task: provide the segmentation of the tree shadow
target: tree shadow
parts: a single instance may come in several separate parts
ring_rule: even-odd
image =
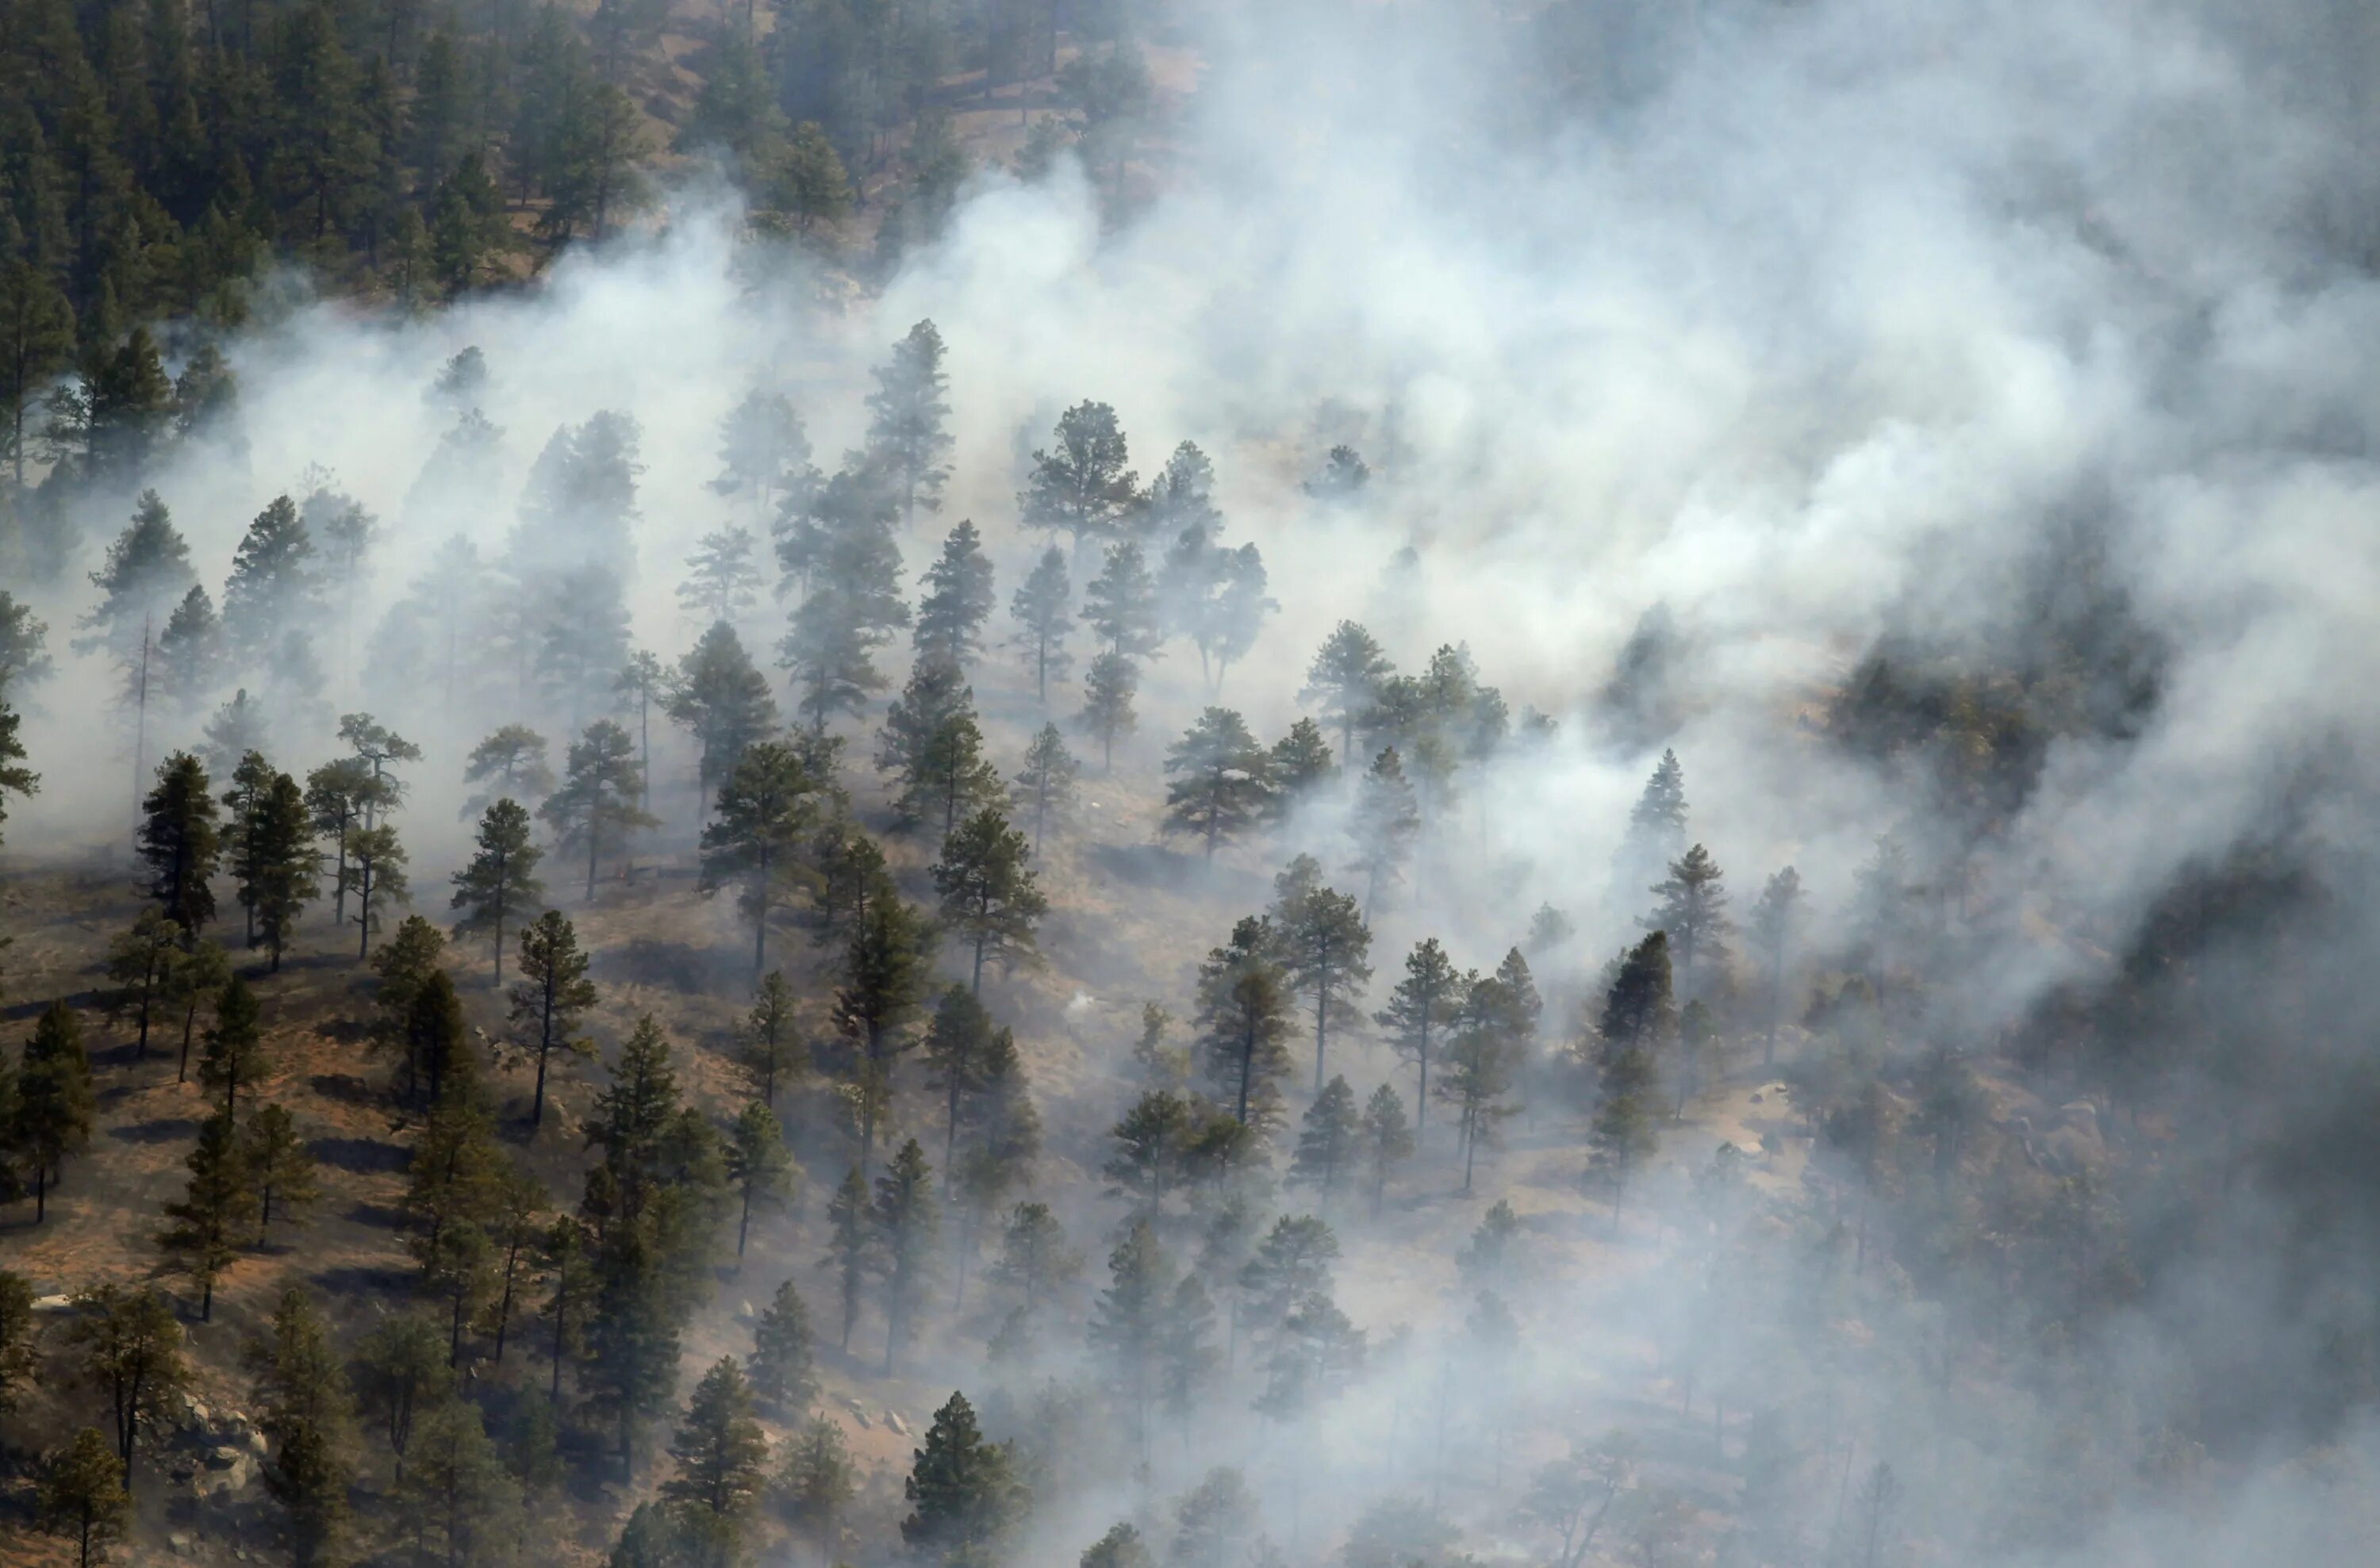
[[[638,937],[610,952],[598,952],[591,968],[595,978],[612,983],[646,985],[696,996],[719,991],[743,971],[735,957],[709,946]]]
[[[109,1129],[109,1136],[123,1141],[139,1144],[156,1144],[195,1140],[202,1123],[195,1117],[181,1116],[159,1118]]]
[[[336,1137],[314,1139],[308,1147],[319,1163],[356,1174],[400,1173],[409,1166],[410,1152],[404,1146],[387,1141],[360,1138]]]
[[[413,1279],[410,1271],[395,1267],[354,1264],[339,1266],[318,1272],[310,1277],[326,1293],[334,1295],[400,1296],[407,1292]]]

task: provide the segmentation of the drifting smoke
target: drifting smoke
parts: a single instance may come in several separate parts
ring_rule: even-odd
[[[973,516],[992,543],[1004,599],[1039,547],[1015,525],[1020,456],[1078,399],[1114,404],[1146,479],[1183,439],[1214,457],[1226,540],[1260,546],[1281,611],[1221,689],[1261,735],[1287,729],[1310,652],[1342,616],[1370,623],[1403,669],[1463,642],[1487,681],[1560,720],[1559,737],[1465,780],[1463,844],[1435,857],[1417,899],[1382,911],[1376,957],[1438,933],[1466,964],[1491,965],[1548,901],[1585,928],[1557,967],[1560,1038],[1646,900],[1612,867],[1630,803],[1664,745],[1685,761],[1693,826],[1742,890],[1796,863],[1822,927],[1845,933],[1856,872],[1886,833],[1928,867],[1961,859],[1987,894],[1910,1042],[2003,1047],[2112,973],[2176,892],[2249,856],[2321,885],[2285,911],[2288,937],[2212,947],[2189,1001],[2160,994],[2138,1027],[2150,1055],[2184,1008],[2262,1037],[2253,1112],[2227,1164],[2186,1146],[2228,1114],[2209,1100],[2157,1174],[2169,1262],[2066,1361],[1955,1375],[1946,1341],[1994,1309],[1969,1280],[1910,1300],[1821,1373],[1826,1443],[1794,1526],[1820,1539],[1876,1455],[1906,1456],[1907,1528],[1970,1559],[2052,1554],[2010,1522],[2061,1466],[2118,1506],[2075,1562],[2354,1561],[2367,1539],[2335,1512],[2373,1478],[2336,1369],[2338,1345],[2370,1343],[2371,1198],[2354,1193],[2354,1111],[2370,1106],[2367,837],[2380,679],[2379,477],[2372,23],[2314,3],[2235,15],[2179,4],[1572,6],[1522,19],[1480,6],[1219,7],[1165,57],[1204,66],[1161,150],[1162,194],[1111,223],[1098,180],[1070,162],[1034,185],[989,170],[876,299],[841,298],[814,267],[743,237],[732,194],[683,188],[657,232],[564,258],[537,286],[402,323],[299,303],[228,348],[241,384],[237,438],[187,446],[152,479],[215,585],[249,518],[318,464],[386,525],[360,615],[324,654],[337,711],[368,706],[420,740],[417,861],[453,859],[460,756],[505,711],[443,704],[425,671],[370,668],[372,630],[454,534],[500,556],[533,464],[554,428],[619,409],[643,430],[630,597],[638,643],[674,656],[701,630],[672,599],[681,560],[735,508],[710,491],[721,418],[759,380],[790,391],[822,469],[860,439],[867,370],[912,321],[930,317],[949,344],[956,471],[943,512],[903,541],[913,575],[945,521]],[[1481,1553],[1522,1550],[1509,1501],[1554,1433],[1594,1432],[1654,1355],[1733,1361],[1739,1385],[1821,1312],[1805,1278],[1714,1302],[1702,1218],[1642,1267],[1522,1285],[1525,1357],[1477,1405],[1451,1259],[1360,1254],[1339,1298],[1375,1339],[1416,1325],[1315,1441],[1228,1417],[1159,1467],[1172,1490],[1228,1458],[1260,1471],[1275,1538],[1321,1541],[1366,1500],[1426,1470],[1449,1420],[1476,1446],[1445,1499]],[[1912,667],[2034,670],[2087,626],[2103,637],[1986,837],[1947,814],[1933,775],[1839,744],[1835,700],[1881,648]],[[116,679],[91,657],[33,694],[26,739],[48,782],[11,834],[113,835],[130,790],[124,737],[94,722]],[[444,487],[421,476],[456,410],[424,392],[466,344],[490,367],[476,402],[503,434],[490,479]],[[1030,1561],[1058,1562],[1144,1498],[1120,1461],[1037,1514]],[[2230,1469],[2165,1488],[2113,1476],[2111,1428],[2197,1444]],[[1179,646],[1148,677],[1139,767],[1209,698]],[[1252,867],[1225,891],[1192,888],[1200,945],[1264,894]],[[1372,482],[1330,503],[1301,488],[1342,441],[1364,452]],[[2316,1429],[2338,1440],[2340,1480],[2274,1465]],[[1097,1128],[1117,1094],[1102,1079],[1054,1120]],[[124,508],[78,517],[86,570]],[[1318,815],[1284,836],[1335,856],[1339,825]],[[768,601],[745,627],[757,654],[783,626]],[[1006,674],[978,679],[994,719],[1011,711]],[[291,758],[331,750],[328,733],[275,737]],[[2287,1026],[2265,1000],[2287,947]]]

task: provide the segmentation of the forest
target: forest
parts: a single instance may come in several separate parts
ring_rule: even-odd
[[[0,1560],[34,1564],[292,1562],[301,1568],[1796,1568],[2366,1562],[2380,1526],[2379,597],[2380,301],[2380,23],[2316,1],[1917,14],[1881,0],[14,0],[0,24]]]

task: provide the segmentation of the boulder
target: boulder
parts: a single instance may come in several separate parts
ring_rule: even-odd
[[[168,1548],[175,1555],[187,1558],[192,1555],[193,1549],[191,1538],[186,1533],[175,1532],[168,1535]]]
[[[884,1418],[887,1425],[895,1433],[905,1437],[910,1435],[910,1429],[899,1414],[888,1408],[884,1413]]]
[[[32,1302],[32,1309],[38,1313],[58,1313],[71,1310],[72,1298],[65,1294],[41,1296]]]

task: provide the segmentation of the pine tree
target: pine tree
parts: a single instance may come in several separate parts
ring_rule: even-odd
[[[487,1434],[480,1407],[464,1398],[448,1398],[431,1407],[422,1417],[411,1446],[413,1463],[396,1494],[401,1506],[442,1545],[446,1562],[453,1564],[490,1560],[504,1550],[519,1533],[519,1489],[504,1468],[497,1448]]]
[[[1306,672],[1306,684],[1298,694],[1298,701],[1322,703],[1325,718],[1335,719],[1341,732],[1340,755],[1353,757],[1355,725],[1374,705],[1392,669],[1377,640],[1361,625],[1342,620],[1325,641]]]
[[[555,778],[547,761],[548,746],[544,737],[525,724],[503,725],[478,743],[468,755],[463,781],[468,785],[492,784],[492,789],[469,795],[461,812],[464,818],[481,814],[498,800],[539,801],[552,792]]]
[[[755,1348],[747,1363],[747,1376],[755,1396],[764,1405],[790,1417],[807,1412],[820,1395],[808,1309],[791,1278],[783,1283],[754,1325]]]
[[[1037,967],[1040,959],[1034,929],[1049,907],[1027,860],[1030,852],[1023,834],[1013,829],[999,811],[987,807],[961,824],[945,841],[932,875],[941,899],[940,912],[944,928],[973,950],[971,989],[979,994],[986,956],[996,959],[1006,974],[1020,963]]]
[[[258,1247],[263,1247],[277,1204],[285,1221],[311,1205],[320,1196],[315,1160],[288,1111],[277,1104],[267,1104],[252,1114],[241,1134],[239,1156],[258,1200]]]
[[[543,852],[532,842],[529,814],[517,802],[504,797],[488,805],[480,821],[472,860],[451,878],[455,888],[449,906],[465,913],[453,928],[457,938],[484,933],[491,940],[492,983],[502,986],[502,964],[507,923],[517,921],[543,897],[543,886],[534,874]]]
[[[987,1561],[1002,1537],[1022,1514],[1026,1497],[1008,1448],[982,1438],[973,1409],[962,1393],[955,1393],[936,1413],[921,1448],[917,1450],[904,1492],[912,1511],[901,1523],[902,1538],[910,1550],[929,1560],[949,1563]]]
[[[947,351],[932,321],[920,320],[893,347],[890,362],[873,372],[877,386],[866,400],[871,416],[866,442],[869,466],[880,473],[900,505],[904,526],[914,525],[917,510],[939,511],[941,491],[950,472],[947,458],[953,443],[948,432],[947,374],[941,366]]]
[[[794,1526],[821,1550],[839,1540],[842,1514],[856,1492],[856,1471],[840,1426],[826,1417],[816,1417],[787,1438],[776,1487],[780,1502]]]
[[[1129,658],[1105,652],[1093,660],[1087,674],[1083,707],[1075,720],[1077,727],[1099,739],[1102,747],[1102,774],[1111,772],[1113,744],[1118,738],[1133,733],[1137,726],[1133,703],[1137,692],[1138,672]]]
[[[710,488],[723,496],[749,495],[757,515],[800,484],[809,470],[811,448],[800,416],[785,394],[757,386],[722,421],[720,436],[721,474],[710,482]],[[735,619],[732,614],[712,610],[711,619]]]
[[[177,1401],[191,1381],[191,1370],[182,1357],[186,1335],[172,1306],[154,1287],[131,1292],[112,1283],[88,1287],[74,1297],[75,1316],[67,1329],[69,1344],[83,1353],[79,1379],[106,1393],[115,1421],[116,1454],[128,1477],[140,1437],[145,1432],[164,1440],[173,1432]]]
[[[79,653],[103,647],[130,676],[139,666],[147,643],[152,642],[178,604],[198,585],[186,540],[171,522],[170,513],[155,490],[144,490],[139,498],[131,521],[108,547],[102,567],[89,575],[101,597],[77,625],[87,633],[73,644]]]
[[[36,1517],[42,1531],[72,1539],[77,1568],[92,1568],[105,1558],[108,1548],[123,1538],[131,1521],[130,1499],[125,1486],[126,1465],[96,1428],[79,1429],[74,1438],[49,1465],[41,1479],[36,1500]]]
[[[20,690],[39,683],[55,674],[55,664],[46,652],[48,624],[35,617],[30,605],[18,601],[8,590],[0,590],[0,701],[8,697],[12,686]]]
[[[1367,960],[1371,934],[1352,898],[1320,886],[1293,886],[1297,865],[1275,881],[1281,895],[1273,914],[1286,981],[1292,990],[1311,999],[1315,1026],[1317,1091],[1320,1091],[1328,1034],[1330,1026],[1359,1026],[1364,1015],[1354,998],[1373,974]],[[1318,879],[1319,866],[1302,855],[1298,859]]]
[[[178,956],[167,974],[164,1001],[169,1012],[180,1014],[180,1034],[176,1083],[187,1081],[192,1047],[198,1036],[197,1020],[200,1008],[215,1005],[233,975],[227,953],[217,944],[201,938]]]
[[[1210,862],[1220,839],[1239,837],[1264,820],[1272,801],[1269,753],[1252,736],[1241,716],[1232,710],[1210,706],[1168,752],[1164,771],[1175,780],[1168,785],[1166,827],[1200,836]]]
[[[197,1145],[186,1162],[191,1174],[182,1201],[166,1205],[165,1213],[176,1223],[157,1237],[176,1269],[197,1280],[201,1291],[201,1321],[211,1321],[213,1285],[234,1260],[255,1204],[228,1114],[212,1116],[202,1127]]]
[[[510,1023],[534,1052],[536,1066],[531,1128],[541,1125],[550,1060],[556,1049],[590,1056],[594,1046],[578,1033],[581,1019],[600,999],[588,974],[590,960],[578,943],[573,923],[557,911],[548,911],[521,929],[518,980],[511,995]]]
[[[169,918],[154,909],[144,911],[133,924],[111,942],[105,968],[113,985],[103,995],[103,1005],[112,1020],[134,1019],[137,1027],[136,1060],[145,1059],[152,1019],[165,1008],[174,967],[180,955],[181,932]]]
[[[286,630],[310,622],[320,612],[314,548],[295,502],[285,494],[275,498],[254,518],[236,551],[231,573],[225,587],[222,611],[225,633],[236,651],[245,659],[255,660]]]
[[[196,709],[217,687],[223,657],[221,624],[205,588],[194,585],[176,606],[156,637],[153,682],[157,694],[185,712]]]
[[[732,624],[746,616],[757,601],[761,578],[754,561],[758,543],[748,528],[730,527],[707,534],[698,540],[696,551],[686,559],[686,574],[676,588],[681,610],[693,617],[716,624]]]
[[[939,1228],[930,1170],[921,1146],[914,1138],[905,1141],[876,1183],[869,1221],[874,1237],[873,1260],[881,1293],[887,1336],[884,1373],[892,1374],[900,1353],[914,1336],[914,1324],[932,1274],[934,1246]]]
[[[299,514],[308,535],[321,539],[324,585],[335,592],[339,602],[335,612],[343,638],[339,663],[343,670],[347,667],[347,652],[352,645],[352,628],[358,617],[358,597],[366,578],[369,558],[381,532],[379,520],[355,498],[322,486],[308,495]]]
[[[590,1353],[584,1374],[597,1416],[608,1421],[616,1434],[623,1476],[633,1474],[636,1438],[644,1422],[665,1406],[674,1389],[680,1355],[678,1316],[672,1309],[662,1259],[642,1225],[614,1223],[610,1228],[597,1259],[589,1336]]]
[[[783,1128],[768,1106],[753,1101],[745,1106],[733,1127],[726,1152],[728,1178],[740,1198],[736,1254],[740,1260],[745,1253],[750,1216],[755,1206],[769,1207],[789,1201],[795,1170],[785,1149]]]
[[[4,702],[0,702],[0,828],[6,825],[7,796],[12,793],[30,797],[38,791],[41,776],[20,766],[27,754],[18,734],[21,717]]]
[[[1615,875],[1622,887],[1645,886],[1684,849],[1688,808],[1684,794],[1682,768],[1673,751],[1665,749],[1631,813],[1629,826],[1618,856]]]
[[[739,904],[755,930],[754,975],[760,975],[767,964],[766,940],[771,914],[790,884],[804,873],[799,848],[819,819],[821,785],[811,774],[798,748],[781,742],[760,742],[746,750],[718,791],[716,817],[702,830],[699,887],[707,897],[731,883],[740,884]]]
[[[1099,573],[1085,590],[1083,621],[1091,627],[1107,652],[1138,662],[1155,656],[1161,642],[1156,586],[1138,544],[1124,539],[1108,547]]]
[[[1338,768],[1320,728],[1310,718],[1302,718],[1294,721],[1289,732],[1270,749],[1270,767],[1276,789],[1276,811],[1283,816],[1314,799],[1338,776]]]
[[[700,1380],[690,1399],[686,1415],[669,1445],[678,1473],[662,1486],[662,1496],[676,1507],[694,1545],[696,1562],[726,1565],[737,1561],[748,1517],[763,1489],[768,1451],[764,1433],[752,1413],[752,1394],[733,1357],[722,1357]]]
[[[347,1534],[349,1489],[356,1479],[354,1405],[344,1366],[326,1322],[304,1286],[293,1284],[284,1288],[272,1319],[270,1338],[251,1345],[248,1357],[257,1375],[253,1391],[258,1429],[272,1446],[262,1470],[266,1489],[285,1511],[293,1563],[308,1568],[342,1562]]]
[[[1341,1246],[1328,1224],[1313,1215],[1280,1216],[1239,1272],[1238,1285],[1244,1298],[1243,1322],[1261,1340],[1275,1335],[1300,1304],[1315,1297],[1329,1297],[1332,1288],[1332,1269],[1341,1257]]]
[[[76,317],[68,298],[60,291],[49,271],[23,258],[12,258],[0,268],[0,392],[7,420],[6,452],[12,464],[15,492],[21,497],[27,491],[25,413],[50,377],[69,360],[75,342]]]
[[[773,1111],[780,1078],[798,1080],[808,1066],[808,1050],[798,1031],[793,991],[781,971],[772,971],[763,977],[756,990],[754,1005],[739,1032],[738,1061],[752,1075],[761,1104]]]
[[[699,753],[698,788],[706,804],[729,778],[745,752],[776,728],[776,706],[766,679],[749,658],[733,627],[722,619],[713,623],[680,662],[664,706],[669,718],[691,730]]]
[[[1014,777],[1010,798],[1019,813],[1029,814],[1032,823],[1032,851],[1038,857],[1046,827],[1054,820],[1062,825],[1071,818],[1078,797],[1079,765],[1067,749],[1055,723],[1045,723],[1026,749],[1023,767]]]
[[[1459,1142],[1464,1156],[1464,1191],[1470,1191],[1477,1150],[1482,1141],[1493,1136],[1495,1125],[1519,1110],[1505,1099],[1514,1082],[1521,1055],[1526,1008],[1513,988],[1500,977],[1480,977],[1475,972],[1463,977],[1463,997],[1445,1042],[1442,1074],[1435,1092],[1457,1111]]]
[[[307,778],[306,801],[315,832],[330,838],[334,846],[334,922],[346,924],[345,902],[349,878],[349,847],[354,835],[362,827],[367,805],[375,800],[379,792],[368,764],[361,759],[348,757],[311,770]]]
[[[1073,661],[1064,645],[1075,622],[1071,610],[1072,591],[1064,555],[1053,546],[1044,552],[1030,574],[1011,599],[1011,614],[1020,629],[1011,644],[1023,651],[1035,678],[1037,700],[1046,706],[1050,681],[1063,679]]]
[[[819,223],[833,223],[846,214],[851,202],[850,181],[844,163],[818,122],[806,120],[795,127],[777,172],[777,191],[785,210],[795,217],[797,233],[808,236]]]
[[[943,992],[924,1036],[921,1054],[927,1065],[929,1084],[946,1097],[945,1169],[955,1169],[959,1131],[968,1101],[983,1090],[990,1068],[990,1056],[994,1030],[990,1017],[969,989],[953,984]]]
[[[1220,551],[1217,584],[1210,597],[1203,604],[1192,635],[1201,653],[1202,667],[1211,668],[1213,687],[1219,689],[1228,669],[1246,656],[1260,634],[1266,616],[1279,611],[1281,606],[1268,593],[1269,576],[1257,545],[1245,542],[1235,549]]]
[[[1380,752],[1358,785],[1355,802],[1348,822],[1348,836],[1355,854],[1354,868],[1365,872],[1366,890],[1364,905],[1366,920],[1382,887],[1401,881],[1422,821],[1414,790],[1406,778],[1398,752],[1391,746]]]
[[[22,1054],[16,1077],[14,1114],[5,1130],[9,1164],[31,1174],[38,1225],[45,1220],[47,1190],[59,1179],[65,1161],[86,1148],[95,1124],[96,1096],[78,1017],[62,999],[44,1008]]]
[[[863,1164],[871,1158],[875,1127],[883,1088],[889,1084],[892,1057],[912,1043],[903,1034],[923,1000],[928,979],[930,938],[915,911],[897,898],[877,899],[854,932],[846,956],[844,983],[835,991],[833,1020],[839,1031],[860,1047],[856,1065],[864,1102],[861,1113],[861,1156]]]
[[[1591,1164],[1609,1180],[1614,1195],[1613,1222],[1616,1229],[1630,1175],[1656,1148],[1658,1127],[1652,1104],[1656,1054],[1672,1026],[1670,964],[1666,935],[1656,930],[1625,955],[1606,996],[1597,1025],[1595,1047],[1599,1101],[1590,1134]]]
[[[404,869],[408,858],[393,827],[384,823],[351,833],[347,845],[347,864],[343,891],[352,896],[358,911],[353,919],[358,927],[358,959],[368,958],[371,935],[383,923],[382,916],[389,904],[409,902],[409,887]]]
[[[1173,1265],[1159,1245],[1152,1224],[1144,1218],[1135,1220],[1109,1258],[1110,1285],[1099,1297],[1088,1329],[1088,1342],[1112,1372],[1110,1386],[1129,1415],[1135,1438],[1145,1463],[1148,1446],[1148,1413],[1157,1393],[1167,1312],[1176,1281]]]
[[[587,871],[585,898],[593,899],[599,865],[604,851],[622,852],[631,833],[659,825],[640,805],[645,774],[627,734],[614,722],[605,718],[589,726],[581,740],[571,746],[563,784],[540,810],[539,816],[556,829],[561,849],[585,851]]]
[[[796,707],[820,733],[835,712],[863,713],[867,696],[884,683],[872,657],[897,628],[909,625],[910,610],[899,593],[900,550],[892,536],[892,504],[862,476],[844,471],[810,491],[777,539],[778,556],[789,581],[800,583],[806,594],[780,646],[781,663],[791,671],[801,694]]]
[[[156,785],[143,802],[145,819],[138,837],[138,854],[148,869],[149,895],[159,903],[162,912],[192,938],[214,917],[216,907],[209,881],[216,869],[221,851],[216,805],[203,766],[188,753],[176,752],[158,768]]]
[[[1077,1568],[1156,1568],[1156,1562],[1136,1528],[1129,1523],[1118,1522],[1083,1553]]]
[[[894,811],[904,826],[931,824],[947,837],[963,814],[1001,797],[999,774],[982,756],[982,736],[974,713],[972,694],[954,664],[928,662],[916,667],[900,698],[891,705],[878,742],[877,766],[899,781]]]
[[[1202,1482],[1180,1502],[1175,1512],[1177,1529],[1167,1554],[1168,1568],[1233,1568],[1240,1563],[1259,1561],[1264,1547],[1257,1525],[1257,1504],[1238,1469],[1218,1467],[1208,1472]]]
[[[1414,1132],[1406,1118],[1402,1103],[1390,1085],[1380,1084],[1366,1102],[1361,1126],[1362,1145],[1371,1180],[1371,1208],[1376,1217],[1381,1208],[1387,1182],[1395,1166],[1413,1156],[1415,1144]]]
[[[431,1321],[416,1312],[404,1311],[385,1321],[365,1335],[358,1344],[354,1366],[357,1393],[361,1413],[374,1423],[391,1448],[399,1486],[404,1484],[406,1463],[419,1417],[446,1399],[454,1381],[445,1335]]]
[[[841,1306],[840,1348],[845,1352],[863,1301],[872,1240],[869,1226],[868,1188],[860,1165],[853,1164],[830,1203],[828,1213],[831,1238],[829,1254],[820,1260],[820,1267],[832,1267],[837,1271]]]
[[[1774,1066],[1776,1030],[1782,1008],[1785,968],[1800,920],[1800,907],[1804,898],[1798,871],[1790,865],[1769,877],[1749,922],[1746,937],[1764,959],[1767,982],[1765,1012],[1763,1070],[1769,1070]]]
[[[1166,1088],[1145,1092],[1110,1132],[1112,1152],[1101,1169],[1111,1191],[1132,1199],[1139,1211],[1153,1217],[1161,1213],[1165,1196],[1178,1185],[1198,1120],[1196,1108],[1181,1094]]]
[[[561,1215],[551,1221],[540,1241],[538,1259],[551,1285],[538,1315],[551,1327],[547,1346],[551,1370],[549,1402],[559,1404],[564,1367],[586,1350],[595,1289],[593,1267],[586,1228],[576,1217]]]
[[[1211,950],[1198,976],[1199,1027],[1208,1071],[1220,1102],[1231,1104],[1232,1116],[1241,1128],[1255,1131],[1269,1126],[1277,1115],[1277,1082],[1290,1068],[1285,1043],[1291,1027],[1291,1000],[1278,959],[1278,938],[1269,920],[1252,916],[1237,923],[1227,946]]]
[[[1354,1163],[1364,1133],[1364,1123],[1357,1110],[1352,1089],[1341,1075],[1330,1080],[1304,1116],[1302,1129],[1292,1162],[1290,1181],[1317,1187],[1321,1203],[1327,1205]]]
[[[1114,535],[1138,501],[1137,475],[1127,468],[1128,443],[1111,405],[1087,401],[1067,410],[1058,421],[1054,449],[1035,451],[1027,488],[1018,496],[1019,513],[1026,527],[1070,534],[1077,558],[1087,540]]]
[[[1658,909],[1640,923],[1647,929],[1665,930],[1677,959],[1679,987],[1691,992],[1697,956],[1713,967],[1723,968],[1729,956],[1724,938],[1732,926],[1726,913],[1727,900],[1721,868],[1702,845],[1696,843],[1682,857],[1670,863],[1668,876],[1650,889],[1661,899]]]
[[[964,520],[948,534],[939,559],[924,576],[929,589],[918,608],[912,639],[919,663],[941,662],[963,669],[980,655],[983,627],[996,604],[993,566],[982,553],[979,536],[971,521]]]

